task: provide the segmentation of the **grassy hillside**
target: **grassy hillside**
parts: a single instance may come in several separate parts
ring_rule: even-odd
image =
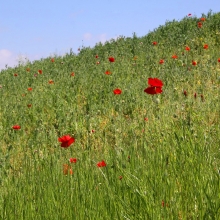
[[[99,43],[93,48],[81,48],[78,56],[71,51],[63,57],[56,56],[0,71],[0,93],[1,97],[0,110],[0,209],[0,219],[142,219],[220,219],[220,99],[220,13],[210,13],[198,17],[186,17],[181,20],[168,22],[143,37],[137,37],[134,33],[132,39],[122,36],[103,45]]]

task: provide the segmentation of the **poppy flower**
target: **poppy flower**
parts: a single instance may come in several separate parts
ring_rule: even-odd
[[[70,163],[76,163],[77,161],[77,159],[75,158],[71,158],[69,159]]]
[[[75,73],[73,72],[72,71],[71,76],[75,76]]]
[[[28,109],[29,108],[32,107],[32,104],[27,104]]]
[[[191,16],[193,14],[189,13],[188,16]]]
[[[164,62],[164,60],[162,59],[158,62],[161,64],[165,63]]]
[[[32,91],[32,88],[30,87],[26,90],[31,91]]]
[[[197,23],[198,28],[201,28],[202,27],[202,23],[200,22]]]
[[[122,92],[122,90],[121,90],[117,88],[118,89],[113,90],[114,94],[116,95],[120,95]]]
[[[173,59],[177,59],[178,57],[175,53],[172,57]]]
[[[115,62],[115,58],[114,57],[110,57],[108,58],[110,62]]]
[[[205,49],[208,49],[208,44],[206,44],[202,47]]]
[[[183,93],[185,97],[186,95],[187,97],[187,93],[185,89]]]
[[[218,62],[220,62],[220,58],[218,58]]]
[[[106,75],[110,75],[111,73],[108,69],[105,73]]]
[[[15,125],[11,127],[15,130],[20,130],[21,128],[21,126],[17,125]]]
[[[194,97],[196,100],[197,94],[197,93],[194,93]]]
[[[192,65],[196,66],[197,64],[197,62],[196,61],[192,61]]]
[[[147,88],[143,91],[145,92],[152,95],[157,94],[163,93],[162,92],[162,87],[153,87],[151,86]]]
[[[73,138],[69,135],[65,135],[59,138],[58,139],[59,142],[61,142],[61,147],[66,148],[70,146],[71,144],[75,142],[75,139]]]
[[[103,159],[102,161],[97,163],[97,167],[105,167],[107,165]]]
[[[16,73],[13,75],[16,77],[19,75]]]
[[[123,177],[121,176],[119,176],[119,178],[121,181]]]
[[[155,45],[159,44],[155,41],[151,43],[154,45]]]
[[[95,58],[98,58],[98,55],[96,55]]]
[[[64,175],[68,175],[68,172],[71,176],[73,173],[71,166],[67,164],[63,164],[63,173]]]
[[[42,70],[38,70],[38,73],[41,74],[42,74]]]
[[[163,83],[160,79],[156,78],[148,78],[148,84],[153,87],[162,87],[163,85]]]
[[[148,118],[146,117],[143,119],[146,121],[148,121]]]
[[[48,84],[49,83],[50,84],[54,84],[54,81],[53,80],[49,80]]]
[[[199,21],[205,21],[207,19],[203,17],[199,19],[201,20]]]
[[[55,62],[55,59],[53,58],[51,58],[51,62]]]
[[[186,46],[185,49],[186,51],[190,51],[190,47]]]

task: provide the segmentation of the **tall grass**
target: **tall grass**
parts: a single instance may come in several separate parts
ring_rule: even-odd
[[[168,22],[147,35],[139,38],[134,34],[132,38],[120,37],[104,44],[99,43],[93,48],[82,48],[77,56],[71,51],[63,57],[56,56],[1,71],[0,78],[1,89],[0,126],[1,145],[0,150],[0,219],[137,219],[220,219],[220,180],[219,176],[220,164],[220,104],[219,100],[220,80],[220,13],[214,14],[210,12],[206,15],[202,15],[204,21],[196,17],[186,17],[179,21]],[[144,92],[148,85],[148,78],[158,78],[164,82],[162,94],[151,95]],[[58,138],[65,134],[75,138],[75,142],[67,148],[62,148]],[[113,90],[118,88],[123,92],[119,95],[114,95]],[[107,163],[103,168],[96,165],[103,160]],[[77,163],[70,163],[69,158],[77,158]],[[13,125],[20,125],[22,129],[14,130]],[[115,62],[109,62],[109,56],[115,57]],[[203,23],[201,27],[197,27],[199,22]],[[69,168],[64,171],[64,164]],[[112,74],[105,74],[107,70]],[[191,50],[186,50],[187,45]],[[160,59],[165,62],[160,64]],[[196,65],[191,64],[194,60]],[[206,43],[208,48],[204,49]],[[171,57],[177,55],[176,59]]]

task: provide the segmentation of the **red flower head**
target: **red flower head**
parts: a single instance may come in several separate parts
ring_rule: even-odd
[[[121,90],[117,88],[118,89],[113,90],[114,94],[116,95],[120,95],[122,92],[122,90]]]
[[[71,76],[75,76],[75,73],[73,72],[72,71]]]
[[[162,90],[163,82],[157,78],[148,78],[148,81],[149,87],[144,90],[144,92],[145,92],[152,95],[157,94],[163,93],[162,92]]]
[[[115,58],[114,57],[110,57],[108,58],[110,62],[115,62]]]
[[[175,53],[172,57],[173,59],[177,59],[178,57]]]
[[[207,19],[203,17],[199,19],[201,20],[199,21],[205,21]]]
[[[21,126],[17,125],[15,125],[11,127],[15,130],[20,130],[21,128]]]
[[[164,62],[164,60],[162,58],[159,62],[159,64],[163,64]]]
[[[153,87],[162,87],[163,85],[163,83],[160,79],[156,78],[148,78],[148,84]]]
[[[61,142],[61,147],[66,148],[70,146],[71,144],[75,142],[75,139],[73,138],[69,135],[65,135],[59,138],[58,139],[59,142]]]
[[[96,55],[95,58],[98,58],[98,55]]]
[[[71,158],[69,159],[70,163],[76,163],[77,161],[77,159],[75,158]]]
[[[201,28],[202,27],[202,23],[200,22],[197,23],[198,28]]]
[[[157,94],[163,93],[162,92],[162,87],[149,87],[145,89],[144,92],[145,92],[152,95]]]
[[[197,62],[196,61],[192,61],[192,65],[196,66],[197,64]]]
[[[205,49],[208,49],[208,44],[206,44],[202,47]]]
[[[191,16],[193,14],[189,13],[188,16]]]
[[[42,74],[42,70],[38,70],[38,73],[41,74]]]
[[[186,51],[190,51],[190,47],[186,46],[185,49]]]
[[[32,91],[32,88],[30,87],[26,90],[31,91]]]
[[[97,167],[105,167],[107,165],[103,159],[102,161],[97,163]]]
[[[151,43],[154,45],[155,45],[159,44],[155,41]]]
[[[55,59],[53,58],[51,58],[51,62],[55,62]]]
[[[32,107],[32,104],[27,104],[27,107],[30,108]]]
[[[50,84],[54,84],[54,81],[53,80],[49,80],[48,83]]]
[[[106,75],[110,75],[111,73],[108,69],[105,73]]]
[[[16,72],[14,75],[15,77],[19,75],[17,74]]]
[[[185,89],[183,93],[185,97],[186,95],[187,97],[187,93]]]
[[[220,62],[220,58],[218,58],[218,62]]]
[[[197,94],[197,93],[194,93],[194,97],[196,100]]]

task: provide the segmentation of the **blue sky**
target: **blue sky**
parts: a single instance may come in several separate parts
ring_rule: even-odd
[[[194,16],[200,17],[202,13],[207,14],[209,10],[216,12],[220,12],[220,7],[219,0],[138,0],[80,0],[81,1],[67,0],[60,1],[56,0],[51,1],[45,0],[40,0],[36,1],[30,0],[21,0],[17,1],[11,0],[4,1],[0,0],[0,70],[5,68],[6,63],[9,67],[13,67],[18,64],[18,60],[23,61],[28,58],[31,61],[51,56],[54,54],[63,55],[72,49],[76,54],[78,48],[82,46],[88,46],[92,47],[97,43],[106,41],[121,35],[127,37],[131,36],[135,32],[139,38],[145,35],[159,26],[165,24],[166,21],[179,20],[186,16],[190,13]]]

